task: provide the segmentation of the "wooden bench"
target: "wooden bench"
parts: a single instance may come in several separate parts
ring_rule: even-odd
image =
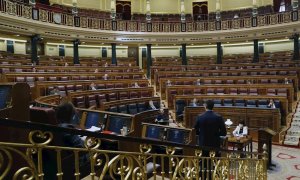
[[[223,76],[223,77],[230,76],[246,76],[267,75],[295,75],[300,76],[300,67],[289,67],[287,68],[272,68],[252,69],[245,69],[225,70],[204,70],[179,72],[169,71],[165,71],[155,73],[154,78],[154,83],[158,89],[158,85],[160,78],[182,77],[202,77]]]
[[[27,72],[13,73],[9,72],[9,73],[2,74],[2,82],[16,82],[20,81],[24,82],[28,81],[28,77],[30,77],[30,83],[32,80],[32,82],[36,81],[40,78],[44,78],[41,81],[49,80],[56,81],[62,78],[62,77],[66,77],[68,81],[69,80],[99,80],[103,79],[103,77],[106,73],[108,76],[108,80],[115,79],[143,79],[144,77],[144,73],[142,72],[122,72],[118,73],[112,72],[102,73],[104,72],[96,73],[74,73],[76,74],[64,72],[66,73],[60,73],[50,72],[52,73],[47,72],[43,73],[37,72],[35,73],[31,72]],[[19,78],[20,80],[17,79]]]
[[[0,64],[0,69],[2,73],[5,72],[14,72],[18,71],[27,72],[32,72],[34,66],[36,72],[89,72],[94,73],[96,69],[100,72],[136,72],[140,71],[139,67],[137,66],[130,66],[132,67],[126,66],[127,67],[121,66],[111,66],[105,67],[99,66],[101,67],[96,66],[92,66],[88,67],[84,66],[66,66],[68,67],[62,66],[45,66],[37,65],[39,66],[25,65],[12,65]]]
[[[149,101],[158,102],[158,105],[160,105],[160,97],[142,97],[144,98],[139,98],[129,99],[119,100],[107,102],[103,102],[103,104],[100,109],[104,111],[109,109],[110,107],[124,105],[122,106],[127,106],[133,104],[144,103],[145,105],[149,103]]]
[[[82,86],[82,90],[89,90],[90,87],[89,87],[92,82],[97,86],[97,89],[116,88],[128,88],[133,87],[136,82],[140,87],[148,87],[149,83],[147,79],[114,79],[112,80],[92,80],[64,81],[36,81],[34,84],[34,88],[33,97],[36,98],[40,96],[44,96],[48,94],[51,89],[56,86],[62,86],[64,87],[66,91],[76,91],[73,89],[69,89],[69,87],[81,85]]]
[[[298,79],[296,75],[276,76],[267,75],[265,76],[240,76],[218,77],[180,77],[160,78],[159,87],[162,99],[165,99],[166,96],[165,91],[167,84],[166,84],[169,80],[171,83],[171,85],[196,85],[197,80],[200,80],[200,85],[211,84],[246,84],[251,81],[251,84],[284,84],[285,82],[285,78],[286,78],[294,85],[294,89],[295,93],[298,92],[299,87],[298,83]]]
[[[112,89],[94,90],[84,91],[70,92],[68,95],[68,99],[76,105],[79,98],[80,102],[80,107],[86,107],[86,100],[88,100],[90,96],[94,99],[98,99],[98,104],[101,108],[103,102],[117,100],[124,95],[124,99],[126,99],[145,97],[153,97],[154,95],[154,89],[151,87],[146,87],[142,88],[124,88]],[[127,94],[127,98],[125,96]]]
[[[267,63],[263,62],[257,63],[245,63],[247,64],[242,63],[222,64],[220,64],[208,63],[204,65],[171,65],[170,67],[170,63],[166,66],[151,66],[151,79],[155,79],[154,78],[155,73],[159,72],[168,71],[186,71],[205,70],[216,70],[217,67],[219,69],[217,70],[240,69],[248,69],[267,68],[273,68],[290,67],[294,67],[298,66],[299,62],[293,61],[289,61],[285,62],[275,62]]]
[[[273,98],[280,97],[284,97],[288,99],[289,106],[291,106],[293,101],[297,99],[297,95],[298,94],[294,93],[294,89],[292,84],[233,84],[231,85],[227,84],[223,84],[221,85],[206,85],[194,86],[196,85],[190,86],[167,86],[166,91],[166,98],[168,105],[168,107],[173,107],[174,105],[173,103],[175,94],[176,95],[200,95],[205,94],[203,95],[208,95],[210,94],[215,96],[216,97],[219,95],[224,95],[228,94],[229,95],[231,90],[233,89],[239,91],[239,93],[237,94],[244,95],[248,95],[248,92],[250,92],[250,89],[256,89],[257,91],[257,95],[271,95],[275,97]],[[278,91],[278,89],[286,91],[286,93],[278,95],[276,95],[276,88]],[[220,90],[224,90],[223,91],[219,93]],[[243,92],[243,94],[240,93]]]

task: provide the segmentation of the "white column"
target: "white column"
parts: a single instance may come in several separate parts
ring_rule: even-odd
[[[111,0],[111,11],[115,10],[116,8],[116,4],[115,0]]]
[[[258,12],[257,9],[257,0],[253,0],[253,7],[252,16],[255,17],[256,17]]]
[[[181,4],[180,8],[181,12],[181,21],[184,22],[185,22],[186,18],[185,17],[185,7],[184,0],[181,0]]]
[[[257,0],[253,0],[253,6],[256,7],[257,5]]]
[[[151,11],[150,0],[147,0],[146,3],[146,13],[151,13]]]
[[[216,11],[220,11],[220,0],[216,0]]]
[[[216,19],[218,22],[221,18],[220,9],[220,0],[216,0]]]
[[[72,0],[72,4],[73,6],[77,6],[77,2],[78,4],[77,0]]]
[[[151,21],[151,11],[150,0],[146,0],[146,19],[147,21]]]
[[[116,0],[111,0],[111,19],[114,20],[116,19]]]
[[[184,0],[181,0],[181,7],[180,5],[181,9],[180,7],[181,13],[185,13],[185,7]]]

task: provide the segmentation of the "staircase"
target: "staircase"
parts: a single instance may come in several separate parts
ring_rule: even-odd
[[[300,134],[300,104],[298,101],[297,107],[293,116],[290,128],[287,131],[287,133],[285,137],[284,144],[285,145],[295,146],[299,146]]]
[[[6,107],[7,105],[8,98],[11,88],[11,86],[0,86],[0,109],[2,109]]]

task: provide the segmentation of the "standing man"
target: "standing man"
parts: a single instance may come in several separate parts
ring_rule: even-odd
[[[214,102],[211,100],[209,100],[204,103],[204,105],[206,112],[200,115],[198,115],[196,123],[194,128],[199,136],[199,146],[205,146],[219,148],[220,146],[220,136],[225,136],[226,134],[226,129],[225,124],[223,118],[219,115],[213,112]]]
[[[203,146],[215,148],[220,148],[220,136],[225,136],[226,134],[226,129],[225,124],[223,118],[219,115],[213,112],[214,102],[211,100],[209,100],[204,103],[204,105],[206,112],[205,112],[197,117],[196,123],[194,127],[199,137],[199,146]],[[204,174],[204,179],[206,179],[207,170],[208,172],[209,178],[207,179],[213,179],[211,170],[213,169],[211,161],[208,158],[208,162],[205,160],[203,169],[205,173]],[[203,151],[203,157],[209,157],[209,151]],[[218,153],[216,153],[216,156],[218,156]]]

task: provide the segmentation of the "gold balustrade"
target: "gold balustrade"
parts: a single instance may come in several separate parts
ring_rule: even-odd
[[[75,148],[52,145],[58,130],[50,126],[44,125],[36,130],[37,124],[31,124],[28,139],[29,143],[0,142],[0,179],[12,178],[13,179],[48,179],[50,171],[45,167],[49,168],[49,164],[53,164],[55,179],[63,179],[67,178],[76,179],[80,179],[84,176],[94,179],[148,179],[152,177],[154,179],[160,178],[165,179],[204,179],[212,175],[212,179],[254,179],[262,180],[267,179],[267,155],[266,151],[262,154],[233,151],[221,151],[220,156],[213,150],[209,151],[209,156],[204,156],[205,151],[199,147],[193,146],[188,147],[193,149],[194,155],[176,155],[177,146],[183,148],[187,148],[187,145],[177,145],[173,143],[165,143],[165,153],[159,154],[155,154],[150,150],[157,145],[164,145],[160,142],[120,136],[109,135],[112,139],[123,141],[129,141],[139,143],[140,152],[132,152],[105,150],[101,149],[100,146],[104,135],[100,133],[84,132],[78,130],[66,129],[66,133],[71,133],[78,132],[82,135],[87,135],[84,148]],[[11,125],[21,128],[25,128],[27,124],[21,124],[12,120]],[[1,119],[0,124],[6,126],[11,122]],[[46,157],[50,157],[49,154],[54,155],[45,161]],[[65,155],[71,157],[66,161]],[[60,128],[61,133],[65,131]],[[71,171],[71,174],[66,173]]]
[[[112,30],[112,23],[110,19],[100,19],[92,17],[75,16],[71,14],[55,12],[51,11],[51,7],[48,9],[39,9],[38,13],[40,18],[37,20],[47,23],[51,23],[84,28],[104,30]],[[8,0],[0,0],[0,12],[29,19],[32,19],[32,16],[34,8],[26,4],[22,4],[18,3]],[[285,12],[283,13],[263,14],[257,16],[257,27],[273,25],[292,22],[292,12]],[[148,23],[140,21],[135,21],[117,20],[117,31],[142,32],[148,31],[146,27]],[[247,28],[251,27],[251,17],[243,17],[245,18],[234,19],[221,21],[221,30],[240,29]],[[191,22],[186,22],[186,32],[217,31],[216,30],[216,23],[213,19],[213,21]],[[152,22],[151,32],[181,32],[181,22]],[[60,16],[60,21],[55,22],[53,16],[57,17]],[[298,11],[299,17],[300,15],[300,11]]]

